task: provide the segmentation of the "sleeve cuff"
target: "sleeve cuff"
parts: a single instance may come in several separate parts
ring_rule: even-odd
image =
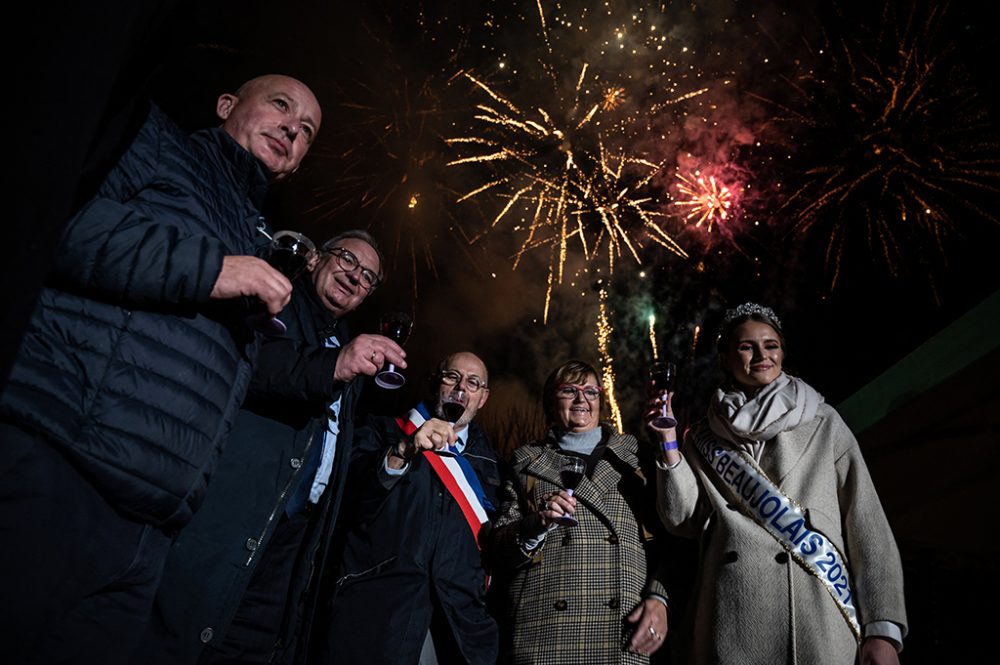
[[[657,468],[663,471],[667,471],[675,469],[684,461],[682,456],[676,463],[672,465],[668,465],[658,458],[655,463],[656,463]]]
[[[901,628],[893,622],[889,621],[875,621],[864,626],[864,637],[880,637],[888,639],[894,642],[897,653],[901,652],[903,648],[903,636]]]
[[[383,462],[378,471],[378,475],[380,482],[385,489],[392,489],[402,476],[406,474],[410,467],[410,463],[406,463],[401,469],[393,469],[388,464],[388,452],[383,458]]]
[[[667,598],[657,593],[649,593],[644,597],[654,599],[660,601],[663,605],[669,609],[669,602]]]

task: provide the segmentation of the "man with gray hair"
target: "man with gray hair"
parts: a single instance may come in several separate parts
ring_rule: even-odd
[[[404,352],[394,341],[379,335],[349,336],[345,320],[383,280],[382,256],[373,237],[363,231],[347,231],[324,243],[310,273],[295,280],[292,301],[279,317],[288,329],[284,337],[265,340],[246,401],[234,424],[230,443],[217,468],[203,508],[173,546],[155,602],[153,618],[136,663],[280,663],[307,648],[306,631],[315,601],[315,591],[332,535],[346,478],[354,426],[354,414],[364,375],[374,375],[385,360],[405,367]]]

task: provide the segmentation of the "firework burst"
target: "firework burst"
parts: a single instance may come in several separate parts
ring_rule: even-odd
[[[563,281],[568,258],[573,254],[585,265],[601,260],[610,278],[618,262],[642,263],[649,248],[687,259],[687,253],[678,243],[668,225],[676,215],[661,184],[674,164],[688,104],[694,104],[710,90],[690,60],[694,55],[670,41],[658,24],[662,16],[653,9],[633,13],[627,25],[615,25],[602,15],[599,27],[591,31],[584,16],[570,19],[560,7],[549,17],[538,3],[539,66],[525,66],[536,77],[517,77],[518,68],[501,59],[503,74],[511,94],[482,73],[461,72],[479,98],[466,134],[446,141],[458,153],[448,166],[474,169],[480,181],[458,200],[492,201],[496,212],[487,218],[486,234],[503,225],[514,231],[519,243],[512,260],[515,268],[531,250],[547,250],[549,258],[543,321],[547,321],[553,292]],[[592,31],[607,36],[595,48]],[[676,135],[677,141],[662,141]]]
[[[997,141],[987,116],[943,32],[944,9],[938,6],[922,12],[912,7],[901,17],[886,3],[879,30],[860,40],[828,40],[818,53],[826,67],[801,73],[792,83],[802,103],[782,106],[783,120],[807,161],[801,168],[806,180],[791,193],[778,214],[791,213],[795,221],[792,232],[824,237],[831,288],[835,287],[851,248],[866,246],[869,253],[881,258],[892,277],[898,275],[903,264],[914,262],[926,269],[927,257],[908,248],[934,246],[943,259],[945,237],[955,230],[957,213],[997,223],[997,218],[981,203],[985,196],[1000,193],[1000,160],[996,158]]]
[[[678,172],[676,185],[679,194],[672,203],[681,210],[687,223],[693,222],[695,227],[699,228],[706,224],[707,231],[711,232],[714,225],[725,221],[731,213],[734,201],[734,195],[731,189],[713,176],[702,176],[698,174],[686,175]]]

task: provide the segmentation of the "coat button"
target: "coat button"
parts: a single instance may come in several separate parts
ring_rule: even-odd
[[[302,464],[301,458],[294,457],[296,458],[290,458],[289,463],[292,469],[299,469]]]
[[[209,643],[213,639],[214,635],[214,630],[210,627],[205,627],[201,632],[199,637],[202,643]]]
[[[606,539],[608,543],[612,545],[616,545],[619,543],[619,539],[617,535],[615,534],[610,534]]]
[[[570,535],[566,535],[562,538],[561,545],[566,546],[570,544],[572,539]]]
[[[737,561],[738,557],[738,552],[734,551],[728,551],[724,553],[723,560],[726,563],[733,563]]]
[[[782,564],[786,564],[789,558],[787,552],[782,551],[775,555],[774,559],[777,563]]]
[[[252,538],[248,538],[245,543],[245,548],[250,551],[255,551],[258,546],[258,541]]]
[[[554,603],[554,608],[558,611],[563,611],[567,609],[567,603],[563,598]]]
[[[620,604],[619,597],[613,596],[608,600],[606,604],[608,608],[614,609],[618,608]]]

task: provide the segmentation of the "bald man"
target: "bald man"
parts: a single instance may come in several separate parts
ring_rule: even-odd
[[[259,299],[273,316],[288,303],[293,285],[254,253],[267,229],[259,208],[270,182],[284,179],[297,170],[322,122],[319,104],[307,85],[287,76],[267,75],[219,97],[216,109],[222,126],[188,135],[155,107],[98,192],[66,225],[52,272],[24,337],[7,387],[0,398],[0,552],[0,624],[13,639],[4,641],[10,662],[126,662],[144,626],[171,539],[197,511],[248,384],[257,343],[247,324],[243,295]]]
[[[443,359],[428,383],[428,397],[402,418],[376,418],[358,432],[354,444],[360,453],[352,467],[351,502],[342,513],[349,521],[330,625],[313,627],[328,643],[323,663],[365,663],[375,665],[427,662],[491,665],[497,661],[498,629],[485,607],[485,574],[479,548],[479,536],[494,510],[500,478],[495,455],[474,418],[489,398],[489,374],[482,360],[471,352],[458,352]]]

